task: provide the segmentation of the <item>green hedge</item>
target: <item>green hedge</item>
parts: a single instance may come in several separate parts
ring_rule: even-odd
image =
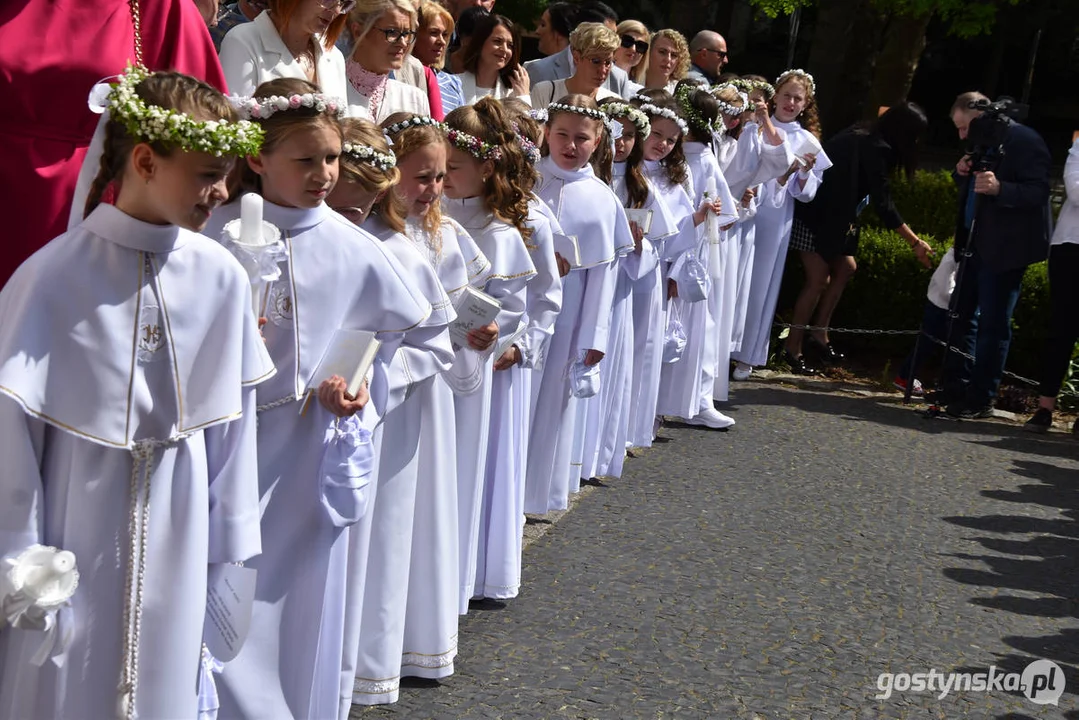
[[[857,259],[858,271],[848,286],[833,319],[833,326],[880,329],[917,329],[921,319],[931,272],[919,264],[902,238],[895,232],[882,228],[878,219],[870,209],[861,218],[863,226]],[[912,182],[897,176],[892,185],[894,201],[904,219],[915,232],[935,248],[938,259],[952,244],[956,215],[957,192],[949,171],[918,171]],[[1035,379],[1039,370],[1039,359],[1048,326],[1049,300],[1046,263],[1029,267],[1024,277],[1020,299],[1013,318],[1013,340],[1007,364],[1007,370]],[[898,362],[913,345],[913,338],[901,336],[844,336],[839,342],[846,346],[871,347],[894,356]],[[803,282],[804,275],[797,253],[792,253],[788,259],[779,306],[784,317],[789,318],[791,308]]]

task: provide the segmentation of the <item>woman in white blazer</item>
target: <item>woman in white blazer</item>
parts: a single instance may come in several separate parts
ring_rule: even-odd
[[[345,25],[348,11],[355,5],[354,0],[269,0],[269,8],[251,22],[240,24],[227,33],[221,45],[220,60],[230,92],[237,95],[250,96],[261,83],[278,78],[304,79],[316,84],[324,94],[342,98],[346,96],[345,65],[343,55],[333,45]]]
[[[407,112],[423,116],[431,116],[428,95],[417,87],[389,78],[390,71],[400,72],[415,40],[418,22],[415,7],[410,0],[359,0],[348,16],[348,30],[353,39],[352,50],[345,64],[347,101],[350,115],[369,115],[378,123],[396,112]]]

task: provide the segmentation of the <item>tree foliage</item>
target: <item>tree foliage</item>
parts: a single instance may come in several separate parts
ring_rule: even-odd
[[[919,17],[936,14],[948,23],[951,33],[963,39],[991,32],[996,21],[998,9],[1004,5],[1018,5],[1026,0],[989,0],[980,2],[969,0],[872,0],[872,4],[881,12],[908,17]],[[799,8],[815,6],[817,0],[750,0],[751,5],[770,18],[791,14]]]

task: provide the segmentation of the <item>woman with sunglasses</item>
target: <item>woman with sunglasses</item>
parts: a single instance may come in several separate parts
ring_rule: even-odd
[[[603,86],[614,63],[614,55],[619,45],[618,35],[605,25],[598,23],[582,23],[570,33],[570,47],[574,65],[574,73],[570,78],[551,81],[540,81],[532,90],[531,96],[535,107],[544,107],[568,94],[579,94],[586,95],[597,101],[618,95]]]
[[[528,74],[520,64],[520,43],[518,30],[512,21],[501,15],[489,15],[479,19],[472,35],[462,52],[462,66],[464,70],[460,74],[465,104],[471,104],[488,95],[494,98],[517,97],[531,104],[529,95],[530,83]]]
[[[221,44],[220,59],[230,93],[249,97],[260,84],[277,78],[293,78],[313,82],[324,94],[345,98],[346,82],[344,56],[333,46],[345,25],[347,14],[355,4],[355,0],[269,0],[268,9],[249,23],[240,24],[228,32]]]
[[[429,100],[426,93],[414,86],[389,78],[390,71],[400,71],[410,51],[416,36],[417,19],[415,7],[410,0],[360,0],[348,16],[348,29],[353,41],[352,50],[346,65],[348,113],[353,116],[370,115],[377,123],[396,112],[408,112],[423,116],[431,115]]]
[[[626,72],[631,82],[643,85],[644,77],[644,60],[649,50],[649,38],[651,33],[645,25],[639,21],[630,19],[618,24],[616,31],[620,39],[620,47],[615,51],[614,58],[615,64]]]
[[[682,34],[672,29],[664,29],[652,34],[648,56],[640,69],[644,75],[644,86],[648,89],[664,89],[672,93],[679,80],[686,76],[690,63],[688,43]]]

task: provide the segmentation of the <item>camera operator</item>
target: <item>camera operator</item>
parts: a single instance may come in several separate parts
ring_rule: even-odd
[[[954,351],[946,358],[943,385],[937,404],[946,404],[948,415],[963,418],[990,417],[1011,341],[1011,319],[1019,294],[1022,277],[1027,266],[1047,258],[1049,243],[1049,182],[1051,163],[1047,145],[1035,131],[1009,118],[1001,107],[992,105],[979,93],[963,93],[955,100],[950,115],[961,139],[970,141],[969,150],[956,166],[955,176],[958,186],[958,218],[955,245],[962,262],[951,304],[956,315],[950,335],[951,345],[975,356],[973,363]]]

